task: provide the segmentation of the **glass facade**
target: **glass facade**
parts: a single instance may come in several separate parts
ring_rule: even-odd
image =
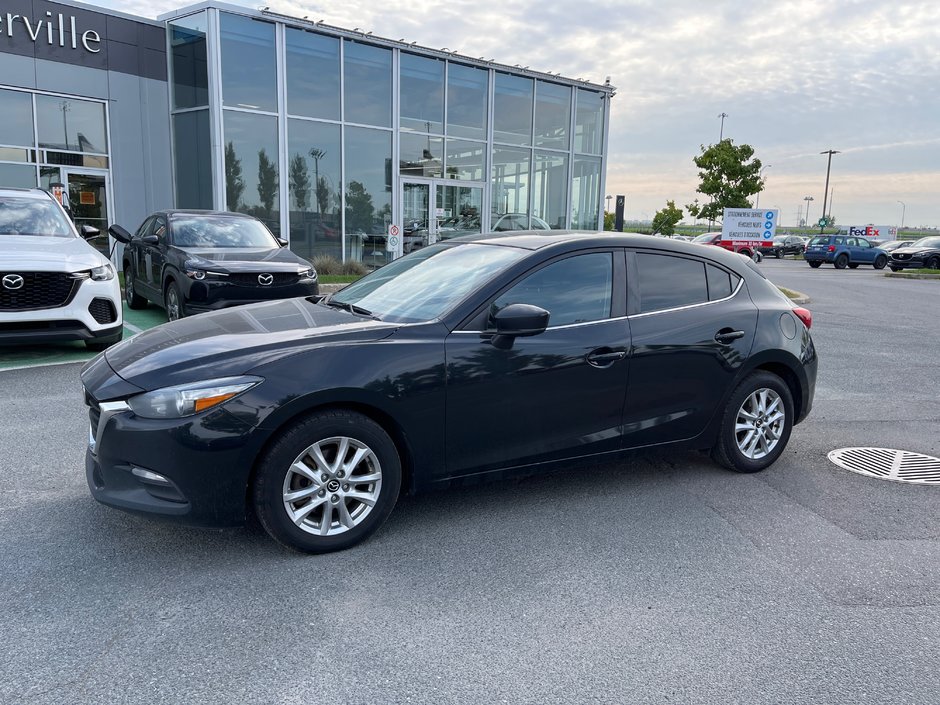
[[[211,7],[169,23],[175,169],[178,206],[231,209],[258,216],[305,258],[326,255],[378,266],[388,261],[387,235],[390,224],[402,225],[406,249],[468,232],[530,228],[600,228],[608,92],[602,88],[463,59],[364,36],[355,38],[315,24]]]

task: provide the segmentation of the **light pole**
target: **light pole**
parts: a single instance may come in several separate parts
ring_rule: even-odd
[[[829,182],[831,166],[831,159],[834,154],[840,153],[839,151],[830,149],[826,151],[820,152],[820,154],[828,154],[827,172],[824,193],[824,200],[822,213],[824,218],[826,215],[826,209],[829,186]],[[822,234],[825,226],[820,226],[820,233]]]
[[[610,202],[612,198],[611,194],[606,196],[607,206],[607,212],[610,212]]]
[[[730,116],[727,113],[723,112],[718,115],[721,121],[720,126],[720,135],[719,142],[723,141],[723,126],[725,118]]]
[[[806,201],[805,218],[805,222],[808,227],[810,223],[809,218],[809,212],[810,202],[815,199],[811,196],[807,196],[802,200]]]
[[[319,160],[326,156],[326,151],[316,147],[314,147],[309,150],[309,154],[315,163],[315,181],[314,196],[317,207],[317,211],[318,221],[322,219],[322,215],[320,208],[318,196],[319,192],[319,179],[318,168]]]
[[[759,179],[761,180],[761,188],[758,192],[755,204],[755,208],[759,208],[759,204],[760,194],[763,189],[763,174],[764,170],[772,167],[772,165],[766,165],[761,168],[759,175]]]
[[[899,228],[899,230],[903,228],[906,209],[906,204],[899,200],[897,202],[902,205],[902,211],[901,220]]]

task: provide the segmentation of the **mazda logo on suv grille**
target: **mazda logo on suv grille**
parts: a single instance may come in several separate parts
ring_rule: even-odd
[[[273,275],[268,273],[258,274],[258,281],[260,285],[264,286],[268,286],[272,284],[274,279]]]
[[[18,274],[7,274],[2,279],[3,288],[10,290],[17,290],[22,288],[24,284],[24,278]]]

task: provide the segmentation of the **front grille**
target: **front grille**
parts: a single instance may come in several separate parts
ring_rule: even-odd
[[[260,287],[261,285],[258,278],[260,273],[239,273],[237,274],[230,274],[227,280],[233,284],[241,286]],[[300,281],[301,277],[297,273],[270,273],[273,277],[273,281],[271,284],[264,286],[264,288],[293,285]]]
[[[117,316],[115,308],[113,304],[109,299],[101,298],[95,298],[88,306],[89,312],[96,321],[100,324],[104,324],[113,323],[117,320]]]
[[[70,301],[81,280],[73,279],[69,273],[61,272],[0,272],[0,280],[9,275],[17,275],[23,279],[22,286],[16,289],[9,289],[5,283],[0,285],[0,310],[8,311],[36,310],[62,307]]]
[[[911,255],[910,254],[898,253],[894,253],[893,255],[893,259],[900,260],[907,260],[911,259]]]

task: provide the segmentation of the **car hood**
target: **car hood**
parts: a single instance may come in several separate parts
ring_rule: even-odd
[[[105,356],[112,369],[126,381],[142,389],[147,390],[208,379],[240,375],[275,360],[321,346],[378,340],[390,335],[401,325],[378,321],[314,303],[314,297],[281,300],[220,310],[161,325],[108,349]]]
[[[940,248],[932,247],[899,247],[892,251],[891,254],[908,254],[910,255],[937,251]]]
[[[108,263],[107,259],[82,239],[74,237],[31,236],[15,235],[1,235],[0,240],[0,269],[7,271],[61,271],[72,272],[90,269]]]
[[[294,272],[312,267],[309,262],[299,257],[287,248],[213,248],[177,248],[187,255],[187,260],[195,266],[211,267],[214,271],[233,272]]]

